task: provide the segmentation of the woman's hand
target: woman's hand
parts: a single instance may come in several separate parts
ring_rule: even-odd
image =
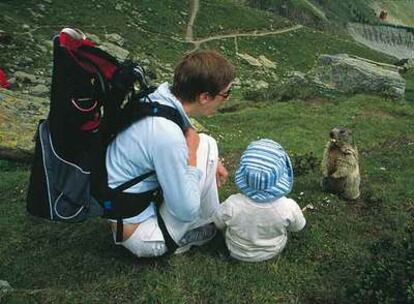
[[[226,183],[228,178],[228,172],[226,168],[224,166],[222,162],[223,161],[219,159],[217,166],[216,176],[217,186],[220,187]]]
[[[191,128],[187,128],[184,133],[188,149],[188,165],[196,167],[197,163],[197,151],[199,144],[200,139],[198,133],[193,129]]]

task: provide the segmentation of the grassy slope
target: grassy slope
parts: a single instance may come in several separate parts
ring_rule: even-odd
[[[393,1],[381,0],[377,0],[374,7],[383,9],[387,11],[389,18],[388,22],[402,24],[413,27],[414,25],[414,5],[413,1],[407,0]]]
[[[9,295],[0,297],[5,303],[82,303],[147,302],[175,303],[194,302],[231,302],[236,303],[273,302],[346,302],[346,289],[359,278],[361,266],[370,258],[370,245],[381,238],[401,234],[403,225],[410,220],[407,209],[413,201],[412,168],[414,161],[414,109],[411,103],[386,101],[380,98],[361,95],[337,100],[333,103],[296,101],[276,104],[260,103],[236,113],[218,114],[202,121],[217,139],[231,173],[233,173],[240,153],[253,138],[270,137],[280,142],[293,154],[304,155],[311,152],[320,160],[329,129],[337,124],[352,127],[361,152],[362,202],[348,204],[330,195],[321,192],[319,186],[319,172],[310,171],[297,177],[292,195],[302,206],[311,202],[319,209],[307,215],[308,225],[303,232],[292,236],[286,249],[278,259],[258,264],[240,263],[227,259],[222,241],[218,238],[211,244],[184,255],[156,260],[138,260],[124,250],[113,245],[105,223],[99,220],[73,225],[49,223],[25,216],[24,197],[29,173],[27,168],[0,161],[0,231],[7,231],[0,235],[0,279],[9,281],[16,290]],[[0,3],[0,10],[15,19],[15,23],[6,21],[4,30],[11,31],[20,23],[45,25],[33,35],[38,42],[50,37],[51,31],[58,30],[64,25],[75,24],[86,31],[96,34],[118,32],[127,38],[127,49],[172,63],[188,46],[172,41],[169,37],[184,36],[188,7],[183,1],[148,1],[133,2],[145,22],[139,23],[127,5],[122,12],[114,10],[115,2],[101,1],[102,9],[91,11],[89,1],[54,2],[53,11],[60,15],[35,21],[25,8],[35,6],[33,1]],[[239,51],[257,56],[262,54],[278,63],[278,75],[290,70],[305,71],[312,66],[318,53],[349,53],[387,62],[387,58],[337,36],[307,29],[293,33],[263,38],[244,38],[238,40]],[[204,30],[196,32],[201,36],[218,31],[221,24],[224,32],[240,28],[227,15],[234,11],[247,19],[242,30],[267,29],[268,23],[259,23],[258,12],[247,15],[244,9],[223,1],[223,7],[216,1],[208,4],[209,10],[202,13],[195,23]],[[205,45],[219,49],[233,60],[240,74],[256,77],[256,71],[234,58],[234,41],[226,40]],[[220,194],[223,199],[236,190],[231,180]],[[266,16],[262,20],[274,19],[274,28],[284,27],[285,19]],[[12,58],[13,51],[6,51],[5,56],[0,56],[0,66]],[[50,58],[39,57],[34,66],[44,66],[50,63]],[[17,48],[23,47],[26,36],[16,35]],[[413,90],[413,75],[407,74],[409,93]],[[138,28],[124,26],[126,21],[140,24]],[[78,10],[76,15],[72,9],[76,3]],[[25,52],[29,53],[33,46],[27,46]],[[213,27],[208,28],[207,24],[214,21]]]
[[[222,34],[228,32],[250,32],[256,30],[264,31],[265,30],[274,30],[291,26],[294,24],[289,20],[273,14],[244,6],[230,1],[225,1],[227,5],[223,5],[223,1],[217,0],[212,1],[200,1],[200,9],[197,15],[196,22],[196,27],[194,34],[196,38],[202,38],[211,35]],[[231,14],[232,18],[228,18]],[[243,19],[243,23],[239,21]]]
[[[304,232],[292,236],[286,249],[278,259],[258,264],[240,263],[226,259],[223,245],[218,238],[212,244],[183,255],[157,260],[137,260],[124,250],[113,245],[105,224],[98,220],[76,225],[53,224],[26,217],[24,210],[24,194],[28,173],[26,169],[3,165],[0,175],[0,196],[1,230],[9,232],[0,236],[0,272],[17,290],[5,298],[9,302],[34,303],[38,301],[48,303],[74,303],[146,301],[169,303],[192,302],[235,302],[240,303],[285,301],[297,299],[303,302],[346,300],[345,290],[358,275],[361,263],[370,256],[369,245],[382,237],[401,233],[402,227],[409,219],[406,209],[414,197],[413,187],[409,183],[414,156],[414,110],[411,105],[403,102],[391,102],[369,96],[357,96],[335,103],[317,104],[301,102],[270,104],[236,113],[219,114],[202,121],[220,141],[220,146],[232,173],[238,156],[250,140],[260,137],[270,137],[280,142],[289,150],[298,154],[312,152],[320,159],[327,132],[333,125],[346,125],[354,130],[361,154],[361,164],[363,201],[346,204],[334,196],[321,193],[319,186],[319,172],[311,172],[297,177],[292,196],[302,205],[313,203],[318,211],[307,215],[308,225]],[[231,181],[220,193],[223,198],[236,190]]]

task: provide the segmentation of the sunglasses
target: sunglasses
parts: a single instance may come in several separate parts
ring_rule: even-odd
[[[226,91],[227,92],[222,93],[218,93],[217,95],[222,97],[226,99],[229,98],[229,97],[231,93],[231,88]]]

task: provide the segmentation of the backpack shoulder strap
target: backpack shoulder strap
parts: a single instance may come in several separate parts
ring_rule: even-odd
[[[183,132],[184,130],[184,123],[182,118],[179,112],[175,109],[171,107],[163,105],[157,102],[145,103],[147,102],[136,102],[136,109],[131,109],[130,115],[135,115],[135,117],[129,121],[129,125],[142,119],[149,116],[158,117],[163,117],[172,121],[178,125]],[[134,178],[120,185],[111,191],[113,194],[120,193],[129,188],[137,184],[145,179],[150,176],[155,174],[155,171],[151,171],[144,174]]]
[[[169,106],[163,105],[157,102],[142,102],[135,99],[131,99],[125,106],[122,110],[122,112],[117,124],[115,135],[120,133],[134,123],[146,117],[152,116],[163,117],[172,121],[175,123],[184,131],[184,122],[179,112],[175,109]]]

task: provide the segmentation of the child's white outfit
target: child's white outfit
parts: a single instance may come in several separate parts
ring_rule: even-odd
[[[231,196],[223,203],[219,207],[213,219],[216,225],[220,229],[225,229],[225,234],[226,244],[232,257],[243,261],[254,262],[262,261],[270,259],[278,255],[285,247],[287,240],[287,231],[300,231],[305,226],[306,221],[298,204],[292,199],[282,197],[271,202],[263,203],[257,203],[240,193]]]
[[[287,241],[287,231],[299,231],[305,226],[306,221],[298,204],[293,200],[285,197],[293,188],[293,168],[289,157],[285,150],[277,143],[269,139],[261,139],[250,144],[242,155],[235,179],[236,184],[242,193],[232,195],[218,207],[213,219],[218,228],[225,230],[226,243],[232,257],[244,261],[254,262],[266,260],[274,257],[282,251]]]

